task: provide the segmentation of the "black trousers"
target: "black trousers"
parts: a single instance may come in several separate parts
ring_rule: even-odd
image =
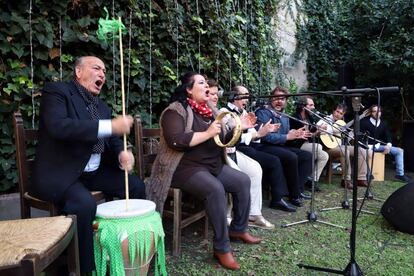
[[[268,183],[271,189],[271,197],[272,195],[271,203],[279,201],[282,197],[288,194],[288,190],[285,179],[282,164],[278,156],[262,151],[260,151],[255,148],[251,146],[244,145],[240,145],[236,147],[238,150],[251,158],[255,160],[261,165],[263,172],[263,179],[265,183]]]
[[[215,251],[224,252],[231,251],[228,231],[239,232],[246,232],[248,224],[248,220],[250,208],[250,178],[244,173],[234,169],[225,164],[219,175],[215,176],[207,171],[199,171],[192,175],[185,183],[175,182],[172,183],[172,187],[179,188],[186,192],[191,194],[200,199],[204,200],[206,212],[214,230],[214,235],[213,246]],[[233,212],[234,216],[229,229],[227,227],[227,205],[226,192],[231,193],[233,201]]]
[[[92,223],[95,218],[97,205],[95,200],[89,191],[96,190],[103,191],[105,195],[120,198],[125,198],[125,188],[124,171],[117,168],[101,165],[98,170],[92,173],[83,174],[78,180],[66,190],[61,204],[63,214],[75,214],[77,217],[77,225],[79,245],[79,252],[80,266],[81,274],[95,270],[95,263],[93,249],[93,234]],[[136,176],[130,174],[128,178],[129,184],[129,197],[145,199],[145,187],[143,182]]]
[[[304,189],[304,185],[308,178],[311,174],[312,170],[312,154],[308,152],[292,147],[281,146],[266,144],[259,144],[255,147],[257,149],[279,157],[282,164],[284,175],[287,182],[289,193],[291,198],[298,198],[300,194]]]

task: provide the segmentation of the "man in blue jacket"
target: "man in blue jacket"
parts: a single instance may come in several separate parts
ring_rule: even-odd
[[[99,58],[91,56],[79,57],[75,62],[74,77],[73,81],[48,83],[43,90],[40,108],[39,141],[36,151],[36,158],[33,171],[33,187],[31,193],[43,200],[50,201],[58,205],[63,214],[75,214],[77,218],[77,224],[79,243],[80,268],[82,273],[91,272],[95,267],[93,253],[93,238],[92,223],[95,218],[96,210],[96,203],[90,192],[92,190],[99,190],[110,196],[125,198],[124,177],[124,169],[131,170],[134,163],[133,153],[123,150],[123,145],[119,136],[129,133],[133,120],[131,116],[121,116],[111,119],[111,112],[109,108],[99,97],[100,92],[105,82],[105,65]],[[131,198],[145,198],[145,188],[143,182],[133,175],[129,175],[129,192]]]
[[[308,152],[294,147],[290,147],[286,145],[287,141],[298,139],[307,140],[312,134],[303,128],[297,129],[290,129],[289,119],[283,112],[287,104],[287,96],[288,92],[285,88],[276,87],[272,92],[273,97],[269,104],[263,106],[256,111],[257,121],[257,125],[264,124],[270,120],[272,124],[280,123],[280,129],[276,132],[272,132],[261,138],[261,144],[256,148],[258,149],[278,156],[282,163],[284,173],[287,183],[296,183],[288,186],[299,187],[299,191],[289,191],[290,195],[290,202],[297,206],[302,206],[302,198],[307,198],[310,196],[303,194],[303,187],[308,178],[311,174],[312,166],[312,154]]]

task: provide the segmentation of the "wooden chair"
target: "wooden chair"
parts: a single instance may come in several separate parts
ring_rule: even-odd
[[[78,248],[78,242],[76,224],[76,216],[70,216],[66,217],[60,216],[56,217],[48,217],[29,219],[5,221],[0,221],[0,243],[3,247],[0,251],[0,275],[10,276],[23,275],[21,276],[32,275],[40,276],[42,271],[48,270],[52,271],[52,268],[58,268],[62,259],[67,265],[69,275],[80,275]],[[36,238],[34,239],[33,233],[36,233]]]
[[[31,218],[31,207],[32,207],[50,212],[50,216],[55,216],[59,214],[59,208],[53,203],[44,201],[32,196],[27,192],[30,184],[30,173],[35,159],[28,158],[27,154],[27,143],[35,143],[38,139],[38,129],[26,129],[24,126],[22,116],[20,112],[15,112],[13,116],[13,121],[16,150],[16,163],[18,171],[21,212],[21,218]],[[103,193],[99,191],[93,191],[92,194],[97,202],[106,198]]]
[[[149,176],[151,172],[151,168],[157,153],[157,146],[160,135],[160,128],[143,128],[141,119],[138,114],[134,119],[135,142],[136,158],[136,167],[138,175],[142,179]],[[182,209],[183,204],[182,197],[182,190],[175,188],[170,188],[168,195],[172,199],[173,205],[173,209],[169,211],[166,207],[163,214],[166,216],[173,217],[173,230],[172,253],[173,256],[179,256],[181,252],[181,235],[182,229],[199,220],[205,217],[204,238],[208,239],[208,219],[204,210],[198,211],[192,213],[184,212]]]
[[[331,184],[332,182],[332,177],[334,173],[333,168],[333,163],[336,162],[340,162],[341,155],[335,155],[331,153],[328,150],[329,157],[328,161],[326,165],[327,174],[326,175],[326,180],[328,184]],[[334,174],[340,175],[342,176],[343,171]],[[343,169],[342,167],[341,169]]]

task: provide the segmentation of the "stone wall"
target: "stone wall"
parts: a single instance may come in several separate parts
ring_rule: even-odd
[[[297,60],[294,55],[297,43],[296,36],[296,22],[303,22],[303,18],[298,14],[298,10],[295,1],[286,0],[281,3],[279,11],[275,18],[276,24],[275,36],[279,40],[280,46],[284,52],[281,63],[282,72],[275,72],[275,74],[282,74],[286,80],[293,79],[300,89],[303,88],[307,89],[306,60],[305,58]],[[301,0],[296,2],[300,5]]]

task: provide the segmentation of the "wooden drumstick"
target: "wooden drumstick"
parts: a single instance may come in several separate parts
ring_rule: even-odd
[[[119,45],[120,57],[121,77],[121,87],[122,107],[122,114],[125,118],[126,115],[125,106],[125,101],[124,80],[124,71],[123,56],[122,35],[122,30],[121,25],[122,27],[121,17],[118,18],[119,24]],[[124,167],[125,177],[125,194],[126,210],[128,210],[129,191],[128,178],[128,169]],[[127,142],[126,135],[124,132],[123,137],[123,141],[124,151],[127,151]]]

